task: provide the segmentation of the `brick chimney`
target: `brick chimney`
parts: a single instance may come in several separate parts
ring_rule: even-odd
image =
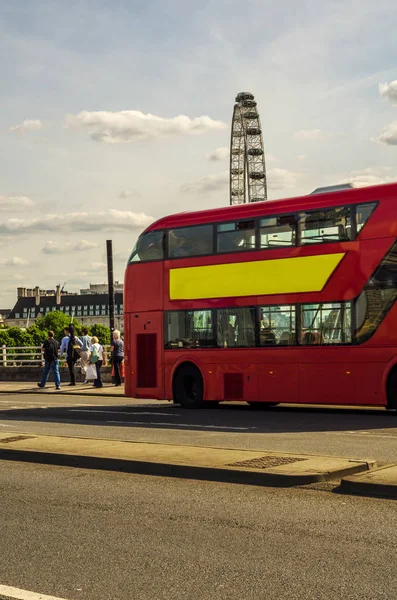
[[[35,302],[36,306],[39,306],[40,304],[40,290],[39,286],[37,286],[34,288]]]

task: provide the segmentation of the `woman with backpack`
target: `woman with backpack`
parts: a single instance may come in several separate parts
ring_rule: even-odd
[[[96,336],[92,336],[92,344],[90,348],[91,355],[90,358],[90,363],[96,366],[97,379],[94,380],[94,387],[100,388],[104,386],[103,385],[101,378],[100,370],[103,363],[103,347],[99,344],[99,340]]]
[[[69,341],[67,345],[66,351],[67,363],[69,370],[70,377],[70,381],[69,386],[76,386],[75,378],[74,369],[75,364],[80,357],[80,351],[82,346],[82,342],[80,340],[75,334],[75,330],[73,325],[69,325]]]

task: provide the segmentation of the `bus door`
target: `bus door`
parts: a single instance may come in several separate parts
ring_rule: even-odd
[[[130,340],[128,349],[129,357],[129,374],[131,381],[131,395],[140,398],[162,398],[164,393],[163,386],[163,371],[162,367],[163,361],[163,329],[162,325],[163,321],[161,312],[142,312],[129,314],[129,328]]]

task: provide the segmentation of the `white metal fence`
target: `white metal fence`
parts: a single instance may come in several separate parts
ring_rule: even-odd
[[[44,366],[44,360],[43,351],[41,346],[29,346],[17,347],[2,345],[4,346],[0,346],[0,367],[39,366]],[[110,345],[104,345],[104,362],[106,363],[107,358],[110,354]],[[66,364],[65,358],[60,361],[60,365]]]

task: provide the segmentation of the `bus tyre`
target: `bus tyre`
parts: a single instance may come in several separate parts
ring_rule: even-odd
[[[204,406],[203,393],[203,380],[200,372],[198,368],[192,364],[181,365],[177,371],[174,378],[173,388],[174,392],[174,402],[179,404],[184,408],[201,408]]]
[[[388,377],[387,384],[387,410],[397,410],[397,368],[394,368],[391,372]]]
[[[252,402],[248,402],[248,403],[252,409],[265,410],[276,406],[280,403],[275,402],[271,402],[253,401]]]

